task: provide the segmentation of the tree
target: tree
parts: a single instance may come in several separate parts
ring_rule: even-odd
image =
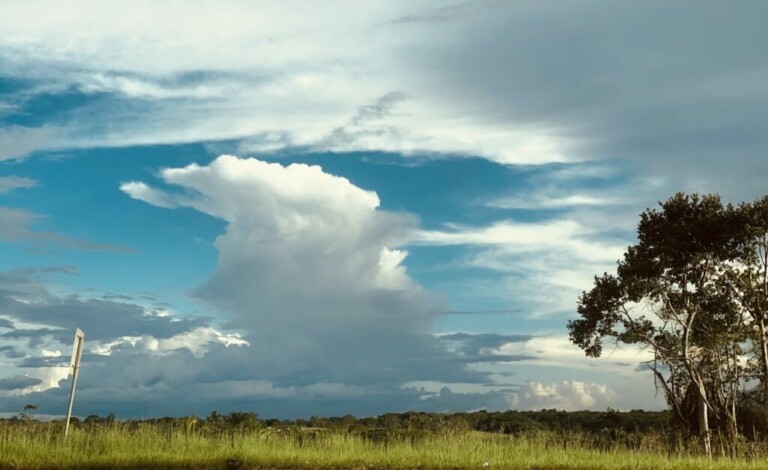
[[[581,318],[569,322],[570,339],[590,356],[600,357],[605,340],[648,348],[653,352],[653,360],[647,364],[679,420],[691,428],[697,428],[707,453],[710,453],[710,410],[736,442],[736,403],[741,376],[740,354],[746,331],[739,303],[721,275],[723,266],[736,257],[738,252],[737,231],[741,217],[732,206],[724,206],[717,195],[702,196],[678,194],[661,204],[661,210],[649,209],[642,213],[638,227],[638,244],[630,247],[618,264],[617,275],[596,276],[593,289],[580,295],[577,310]],[[690,419],[690,398],[694,400],[695,420]]]
[[[20,418],[26,421],[30,421],[32,418],[31,419],[31,415],[29,412],[33,411],[37,409],[37,406],[32,404],[27,404],[23,407],[23,411],[20,415]]]
[[[728,288],[733,291],[750,322],[750,334],[754,346],[753,350],[754,356],[753,361],[756,371],[753,375],[761,382],[763,417],[763,428],[768,427],[768,339],[765,334],[768,327],[768,195],[749,203],[740,204],[738,213],[740,217],[739,229],[736,233],[737,249],[735,258],[723,267],[722,274]]]

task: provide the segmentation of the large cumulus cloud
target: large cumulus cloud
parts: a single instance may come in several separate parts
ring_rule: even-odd
[[[437,338],[432,331],[433,321],[447,308],[410,278],[403,263],[408,254],[402,247],[416,237],[418,222],[411,214],[382,212],[378,196],[316,166],[285,165],[223,155],[205,166],[197,165],[161,170],[162,183],[126,182],[120,188],[132,197],[169,210],[193,209],[226,221],[226,230],[214,241],[220,255],[215,273],[191,294],[213,314],[210,318],[184,316],[140,297],[113,294],[85,296],[52,291],[46,284],[48,276],[75,274],[71,267],[1,272],[0,310],[6,354],[16,366],[4,375],[31,378],[5,394],[4,408],[12,411],[24,401],[37,403],[42,411],[55,414],[65,404],[66,388],[61,386],[74,326],[86,329],[87,345],[79,387],[80,414],[117,412],[123,416],[206,413],[212,409],[256,409],[271,417],[342,413],[372,414],[411,408],[447,409],[487,407],[497,409],[506,403],[503,393],[436,394],[408,385],[420,381],[473,384],[480,389],[493,378],[479,366],[534,360],[526,354],[503,354],[497,349],[507,341],[525,341],[528,337],[455,335]]]
[[[168,193],[135,181],[123,184],[122,189],[131,196],[162,207],[181,206],[190,207],[226,221],[226,232],[214,242],[219,254],[217,270],[208,281],[194,292],[197,297],[230,314],[229,327],[245,330],[245,338],[252,344],[248,367],[260,377],[283,383],[341,382],[346,384],[395,383],[426,377],[477,380],[481,375],[464,370],[462,365],[446,360],[447,352],[430,333],[431,320],[444,308],[439,301],[426,293],[408,275],[402,262],[408,253],[399,248],[415,234],[416,221],[411,215],[381,211],[377,194],[357,187],[346,179],[325,173],[320,167],[295,164],[289,166],[223,155],[207,166],[192,165],[160,172],[163,181],[178,188]]]

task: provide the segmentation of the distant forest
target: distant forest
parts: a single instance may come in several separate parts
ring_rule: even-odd
[[[119,421],[120,425],[139,426],[147,424],[183,428],[194,428],[200,431],[216,432],[250,431],[267,428],[280,429],[325,429],[337,431],[364,432],[380,430],[390,432],[427,431],[431,432],[448,431],[478,431],[508,434],[536,431],[567,431],[593,433],[644,433],[654,431],[673,431],[676,426],[670,411],[645,411],[641,410],[621,411],[610,409],[604,412],[592,411],[561,411],[553,409],[535,411],[519,411],[489,412],[484,410],[471,412],[449,413],[406,412],[385,414],[375,417],[357,418],[351,415],[339,417],[312,417],[308,419],[283,420],[277,419],[262,419],[255,412],[234,412],[223,414],[213,410],[205,419],[194,416],[184,417],[172,417]],[[72,417],[73,426],[83,429],[94,428],[111,425],[119,422],[113,414],[103,417],[92,415],[82,420]],[[32,419],[29,415],[24,414],[0,421],[7,425],[29,423]]]

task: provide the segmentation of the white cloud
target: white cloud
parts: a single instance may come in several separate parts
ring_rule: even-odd
[[[509,377],[496,377],[501,383],[494,385],[494,380],[482,385],[474,384],[447,384],[452,390],[462,392],[480,392],[484,386],[489,391],[494,389],[520,389],[508,397],[510,406],[525,409],[549,408],[582,409],[604,409],[608,406],[625,409],[637,408],[658,409],[664,406],[661,394],[654,395],[654,380],[651,372],[642,368],[641,363],[653,359],[652,352],[633,346],[611,347],[607,345],[602,356],[598,358],[587,357],[584,352],[570,341],[567,335],[560,333],[549,335],[533,335],[527,338],[509,337],[506,342],[503,336],[485,335],[490,341],[481,349],[488,355],[502,357],[507,356],[520,358],[512,364],[490,364],[481,366],[484,371],[513,373],[511,382]],[[431,392],[436,392],[442,386],[432,383],[424,387]],[[519,384],[518,380],[527,380],[526,384]],[[595,385],[596,381],[604,385]]]
[[[437,246],[462,245],[470,248],[469,254],[463,257],[460,267],[486,269],[498,272],[500,276],[491,284],[484,282],[470,284],[467,288],[491,297],[506,299],[529,310],[529,316],[541,316],[574,311],[578,294],[589,287],[594,275],[611,269],[624,252],[623,245],[601,233],[605,227],[590,225],[571,219],[553,219],[540,222],[518,222],[510,220],[497,222],[485,227],[470,227],[449,225],[447,230],[420,231],[417,237],[417,243]]]
[[[155,301],[118,294],[83,296],[58,287],[53,293],[44,282],[51,273],[72,272],[66,266],[1,272],[0,311],[13,321],[1,321],[4,333],[0,374],[2,411],[17,411],[27,403],[38,404],[41,413],[60,413],[66,403],[68,354],[75,325],[84,326],[88,337],[78,385],[79,415],[117,413],[121,416],[160,416],[258,408],[269,416],[304,416],[352,413],[361,415],[403,410],[420,403],[418,392],[401,388],[401,383],[416,380],[482,380],[484,375],[466,370],[463,362],[447,352],[428,331],[430,321],[441,309],[408,276],[401,262],[406,253],[394,248],[385,248],[381,237],[365,244],[366,237],[377,233],[395,247],[400,236],[384,236],[402,230],[395,222],[411,226],[409,216],[380,213],[376,198],[347,181],[321,172],[317,179],[330,178],[337,200],[312,191],[289,203],[267,189],[259,201],[244,201],[243,212],[250,206],[267,228],[269,212],[295,220],[297,209],[348,230],[329,231],[321,240],[306,239],[310,250],[320,250],[322,265],[307,263],[304,275],[300,265],[307,259],[299,241],[312,233],[312,226],[295,235],[285,247],[276,242],[262,248],[279,256],[276,262],[260,251],[258,239],[240,250],[245,265],[219,267],[234,269],[231,280],[240,281],[249,289],[236,286],[218,296],[208,290],[206,300],[229,310],[230,318],[219,318],[223,326],[215,326],[210,318],[190,317],[176,313],[176,307],[153,309]],[[371,219],[353,233],[353,227],[323,205],[346,207],[348,200]],[[302,171],[284,169],[282,190],[301,177]],[[484,396],[467,398],[473,408],[487,402]],[[342,258],[361,256],[350,265],[337,263],[336,257]],[[259,277],[275,276],[273,285],[260,285]],[[283,273],[279,265],[292,262],[298,269]],[[305,188],[297,187],[282,194],[289,199]],[[359,235],[362,239],[345,251],[344,246]],[[236,186],[225,171],[225,187]],[[231,197],[220,193],[219,204]],[[246,225],[241,214],[230,225],[238,221]],[[216,177],[210,176],[202,179],[213,183]],[[340,237],[340,247],[330,246]],[[466,405],[453,403],[454,410]],[[323,246],[332,250],[323,255]]]
[[[109,342],[99,344],[91,348],[92,353],[103,356],[110,356],[114,353],[125,348],[138,348],[155,356],[167,355],[181,349],[186,349],[196,358],[202,358],[208,350],[211,344],[220,344],[226,347],[235,346],[249,346],[250,344],[237,333],[226,334],[209,327],[198,327],[167,338],[157,338],[151,335],[137,336],[125,336]]]
[[[538,382],[528,382],[519,392],[510,395],[508,400],[510,407],[525,410],[548,409],[552,408],[567,411],[604,409],[615,404],[618,395],[605,384],[600,384],[566,380],[560,383],[545,384]]]
[[[613,348],[607,345],[603,354],[600,358],[590,358],[585,356],[584,352],[571,342],[566,335],[550,335],[546,336],[535,336],[523,343],[511,342],[499,347],[498,354],[523,354],[531,356],[532,360],[522,360],[520,364],[542,367],[554,367],[573,370],[586,370],[598,368],[603,372],[625,377],[636,376],[638,368],[642,362],[651,360],[653,356],[650,351],[631,346],[625,346]],[[647,377],[652,380],[648,372]]]
[[[10,114],[18,109],[18,106],[13,104],[1,101],[0,102],[0,116],[2,116],[6,114]]]
[[[102,356],[111,356],[115,351],[119,351],[123,347],[129,346],[134,347],[143,340],[143,336],[124,336],[115,340],[101,343],[90,348],[90,351],[94,354]]]
[[[395,0],[384,2],[338,2],[330,6],[308,1],[226,4],[204,1],[193,4],[141,2],[129,11],[115,4],[67,3],[36,1],[8,3],[0,20],[0,49],[5,75],[31,85],[9,99],[2,112],[11,113],[32,94],[75,90],[104,95],[74,112],[55,116],[58,127],[45,148],[245,139],[238,151],[275,151],[288,147],[319,150],[377,150],[447,156],[476,155],[507,164],[630,160],[629,171],[645,181],[664,173],[664,186],[647,189],[644,201],[679,190],[718,191],[749,199],[762,191],[760,172],[740,169],[761,168],[764,151],[765,94],[758,85],[765,76],[766,62],[758,47],[766,31],[746,9],[728,27],[715,30],[721,54],[703,53],[723,12],[715,3],[702,8],[693,22],[685,5],[669,10],[665,23],[658,23],[653,5],[608,6],[595,2],[565,7],[533,2],[477,2],[429,1],[414,8],[413,2]],[[595,206],[606,198],[577,194],[537,200],[544,207]],[[358,120],[359,111],[392,96],[404,96],[372,119]],[[659,30],[659,35],[644,35],[649,25]],[[28,144],[10,153],[27,153]],[[582,16],[590,21],[562,21]],[[576,52],[563,44],[579,44]]]
[[[0,51],[8,75],[35,82],[23,95],[78,90],[87,94],[112,94],[116,99],[92,103],[69,119],[62,119],[66,132],[58,132],[47,148],[132,145],[245,138],[238,151],[265,152],[293,146],[321,151],[385,151],[413,154],[477,155],[505,163],[535,164],[579,160],[570,151],[577,139],[554,124],[512,124],[487,119],[488,110],[446,99],[419,72],[404,64],[401,49],[434,38],[429,32],[381,25],[410,12],[411,3],[396,1],[374,4],[349,2],[329,8],[312,2],[228,5],[200,2],[192,8],[178,4],[149,4],[127,11],[111,5],[82,5],[88,15],[72,15],[76,8],[38,2],[8,6],[0,22],[4,35]],[[142,112],[125,103],[140,100]],[[44,8],[56,22],[36,13]],[[376,108],[374,115],[359,113]],[[295,16],[297,7],[306,13]],[[172,21],[183,15],[185,22]],[[431,2],[436,7],[448,2]],[[340,17],[336,8],[346,11]],[[119,25],[112,19],[119,14]]]
[[[138,76],[134,77],[122,75],[101,73],[82,74],[78,80],[80,84],[80,90],[86,93],[117,93],[130,98],[147,99],[173,99],[186,98],[203,100],[204,99],[221,98],[229,94],[239,92],[241,87],[235,87],[231,84],[225,83],[180,85],[176,84],[165,84]]]
[[[31,231],[30,227],[34,221],[40,218],[40,216],[29,212],[25,210],[0,206],[0,239],[11,240],[20,240],[30,236]]]
[[[495,199],[487,203],[488,207],[508,209],[559,209],[586,206],[602,206],[620,204],[620,200],[613,199],[603,196],[599,196],[584,194],[574,194],[558,196],[542,194],[534,194],[527,197],[507,197]]]
[[[38,368],[28,374],[32,377],[40,379],[41,383],[23,390],[20,394],[26,394],[34,392],[40,392],[59,387],[60,381],[66,378],[70,375],[70,369],[68,365],[67,366],[49,367]]]
[[[209,344],[214,343],[219,343],[226,347],[233,346],[249,346],[248,342],[240,338],[239,334],[232,334],[226,335],[209,327],[205,327],[196,329],[176,335],[166,339],[143,338],[145,348],[152,353],[161,355],[181,349],[186,349],[190,351],[194,357],[199,358],[203,356],[208,350]]]
[[[403,250],[393,250],[383,247],[380,254],[379,261],[379,270],[376,282],[377,286],[384,289],[407,289],[415,287],[413,283],[406,272],[406,268],[402,264],[408,255],[408,252]]]
[[[455,225],[448,225],[449,231],[421,231],[417,238],[417,242],[429,245],[453,245],[502,246],[511,252],[546,251],[557,249],[567,250],[583,259],[615,261],[622,252],[620,247],[606,247],[604,243],[589,239],[600,233],[598,228],[588,227],[574,220],[555,220],[541,222],[523,223],[512,221],[500,221],[486,227],[467,227]]]
[[[21,177],[10,176],[8,177],[0,177],[0,194],[4,194],[16,189],[31,188],[37,185],[37,182],[33,179]]]
[[[24,375],[22,380],[18,380],[22,376],[17,376],[6,379],[0,379],[0,381],[17,379],[19,387],[10,387],[4,390],[0,386],[0,396],[5,397],[23,396],[37,392],[41,392],[55,388],[58,388],[61,380],[65,379],[69,376],[70,368],[67,366],[56,366],[52,367],[43,367],[32,369]]]
[[[184,190],[162,193],[163,204],[190,207],[228,222],[226,232],[214,242],[220,254],[216,272],[194,295],[231,315],[230,326],[243,330],[258,378],[311,381],[313,377],[351,384],[373,381],[400,381],[454,373],[462,375],[463,365],[445,363],[446,370],[434,370],[430,362],[448,354],[428,332],[431,322],[443,308],[409,278],[403,262],[408,253],[397,248],[407,243],[415,233],[415,220],[409,215],[380,211],[378,194],[357,187],[347,179],[326,173],[320,167],[301,164],[284,165],[223,155],[207,166],[192,165],[159,172],[164,182]],[[158,193],[132,182],[122,190],[149,203],[158,201]]]
[[[55,147],[54,130],[49,127],[34,128],[19,126],[9,126],[11,127],[0,128],[0,162],[7,160],[20,159],[25,157],[30,153],[37,150]]]
[[[132,181],[120,185],[120,190],[124,192],[135,199],[142,200],[158,207],[171,208],[176,207],[176,203],[167,195],[161,191],[151,188],[144,183],[140,182]]]

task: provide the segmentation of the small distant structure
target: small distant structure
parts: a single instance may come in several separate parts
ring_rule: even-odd
[[[65,426],[64,439],[65,441],[67,439],[73,405],[76,384],[79,373],[81,358],[85,335],[83,331],[78,327],[76,330],[72,356],[71,355],[70,370],[72,374],[72,380]]]

